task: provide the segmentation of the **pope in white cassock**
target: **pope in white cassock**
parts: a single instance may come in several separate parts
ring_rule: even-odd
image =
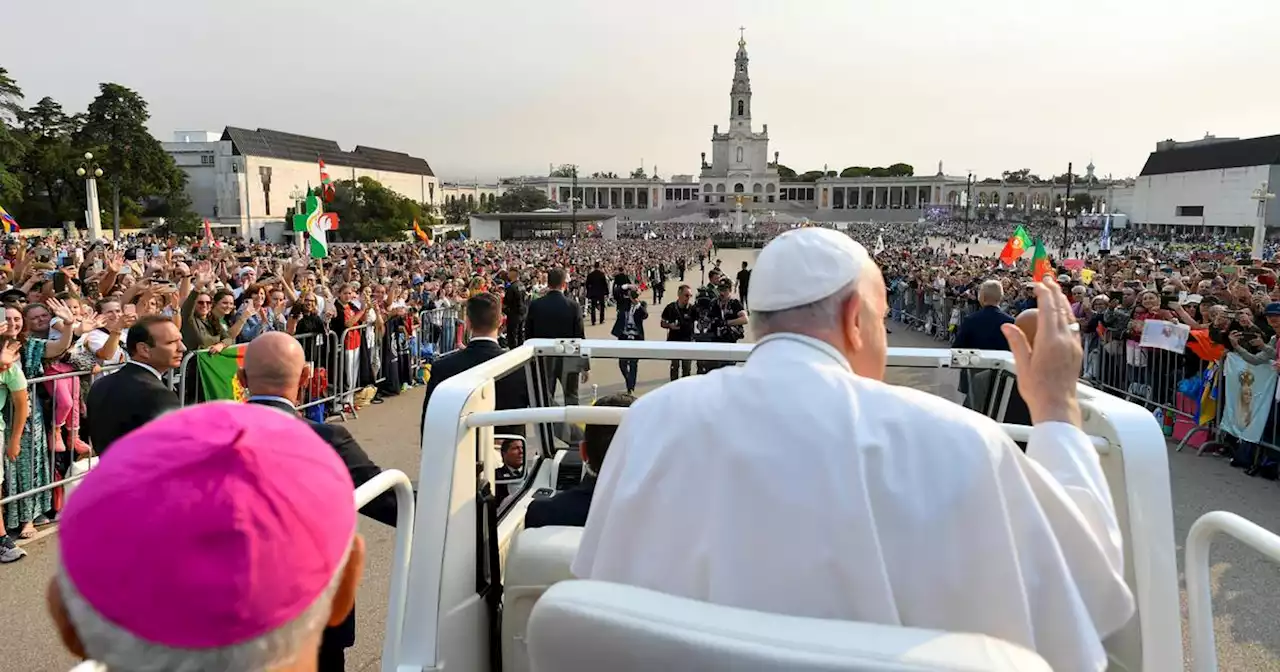
[[[1004,325],[1017,363],[1019,389],[1035,422],[1025,456],[994,421],[928,393],[886,384],[885,285],[878,269],[863,247],[844,234],[818,227],[785,232],[761,251],[753,275],[750,300],[758,343],[745,364],[674,382],[640,398],[621,423],[596,487],[588,521],[572,570],[577,577],[624,583],[709,602],[774,613],[988,634],[1035,650],[1060,672],[1104,669],[1107,663],[1101,640],[1124,625],[1135,611],[1132,595],[1124,582],[1122,536],[1096,452],[1083,432],[1074,387],[1083,354],[1066,299],[1055,283],[1037,287],[1040,320],[1033,348],[1013,325]]]

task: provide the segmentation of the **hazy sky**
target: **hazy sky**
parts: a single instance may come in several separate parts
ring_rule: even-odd
[[[968,0],[777,0],[766,2],[695,0],[506,0],[502,1],[328,0],[1,0],[0,59],[33,102],[48,94],[72,110],[82,110],[104,80],[138,89],[150,103],[152,132],[167,141],[174,130],[220,130],[226,125],[264,127],[334,139],[346,149],[362,144],[422,155],[442,178],[491,180],[498,175],[544,174],[549,163],[578,163],[585,172],[658,166],[661,175],[695,172],[714,123],[725,125],[738,25],[746,25],[755,124],[769,123],[772,150],[795,170],[907,162],[930,174],[942,159],[948,174],[998,175],[1001,170],[1028,167],[1046,176],[1095,161],[1099,175],[1136,175],[1157,140],[1215,135],[1247,137],[1279,133],[1280,87],[1276,87],[1278,0]]]

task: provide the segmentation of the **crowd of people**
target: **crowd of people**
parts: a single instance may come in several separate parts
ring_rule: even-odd
[[[85,471],[118,425],[128,427],[137,407],[119,399],[102,417],[88,418],[90,386],[128,361],[147,365],[164,379],[161,383],[141,375],[129,395],[176,391],[179,405],[205,400],[192,352],[216,353],[278,331],[298,339],[317,374],[301,402],[310,419],[322,421],[331,414],[354,410],[423,381],[421,369],[409,365],[461,346],[466,298],[491,291],[504,306],[505,345],[518,345],[523,338],[524,307],[547,292],[548,274],[558,267],[568,270],[572,290],[585,298],[584,278],[592,267],[602,266],[646,282],[693,267],[706,251],[707,231],[694,225],[622,245],[594,238],[512,243],[440,242],[436,244],[334,245],[328,259],[301,257],[293,246],[139,235],[114,246],[53,238],[13,238],[5,244],[0,276],[0,301],[6,313],[0,328],[1,403],[5,403],[4,535],[0,537],[0,563],[20,559],[26,553],[15,542],[56,521],[66,491],[54,483]],[[172,347],[129,343],[130,329],[142,323],[153,325],[138,332],[151,341],[158,321],[170,322],[180,336]]]
[[[1161,410],[1171,409],[1178,383],[1230,351],[1275,361],[1280,314],[1276,264],[1250,260],[1240,242],[1209,237],[1164,239],[1118,231],[1106,255],[1093,242],[1098,232],[1072,231],[1045,284],[1034,283],[1026,255],[1014,265],[998,265],[986,248],[1007,238],[1006,224],[932,221],[910,225],[843,224],[796,242],[766,269],[722,268],[713,248],[719,232],[709,225],[653,225],[621,244],[594,237],[536,241],[334,246],[324,261],[300,257],[291,246],[139,237],[112,246],[43,239],[10,241],[5,248],[0,336],[0,404],[6,404],[5,529],[0,559],[15,561],[23,553],[14,541],[59,518],[66,493],[55,485],[91,456],[110,451],[129,458],[109,458],[72,502],[50,605],[67,648],[128,666],[144,658],[210,656],[252,669],[315,646],[338,669],[355,630],[350,611],[364,551],[349,511],[323,505],[380,471],[342,428],[308,423],[336,459],[300,466],[310,439],[274,419],[306,407],[316,370],[331,362],[344,369],[332,401],[315,404],[319,418],[357,406],[364,383],[386,396],[417,380],[388,372],[402,350],[434,355],[468,345],[431,371],[423,413],[438,383],[529,338],[583,337],[584,322],[602,323],[611,305],[613,337],[641,341],[656,324],[668,340],[733,342],[742,338],[750,308],[759,312],[756,335],[773,344],[766,357],[731,376],[766,376],[754,385],[724,387],[725,376],[708,377],[680,394],[714,387],[713,402],[740,412],[765,399],[753,391],[799,376],[775,402],[797,409],[822,407],[814,383],[831,381],[830,358],[869,382],[883,377],[884,316],[943,340],[1012,350],[1037,383],[1022,390],[1029,421],[1079,426],[1069,385],[1045,392],[1066,365],[1101,387]],[[107,542],[108,519],[141,515],[122,495],[132,464],[151,463],[175,439],[190,443],[188,471],[175,464],[146,479],[155,493],[187,488],[213,468],[232,474],[227,495],[200,518],[216,528],[217,506],[286,507],[306,514],[257,528],[263,542],[290,549],[300,536],[324,541],[301,570],[272,574],[244,598],[274,617],[232,634],[137,596],[157,594],[112,576],[143,577],[183,590],[209,592],[223,579],[149,563],[147,572],[89,561],[91,550]],[[595,478],[530,510],[531,526],[575,523],[589,528],[574,574],[645,585],[647,569],[629,549],[683,508],[667,501],[625,540],[590,531]],[[261,410],[236,414],[215,403],[156,416],[202,400],[189,383],[188,352],[217,352],[246,343],[238,380]],[[620,499],[635,422],[619,431],[592,428],[572,439],[595,474],[610,451],[613,474],[603,488],[606,508],[650,505]],[[164,559],[199,545],[183,509],[130,532],[122,543],[168,546]],[[693,438],[668,418],[696,405],[674,392],[647,406],[645,441],[675,450]],[[1169,358],[1140,343],[1145,320],[1175,321],[1204,336],[1202,344]],[[1053,319],[1077,325],[1079,345],[1037,339],[1033,328],[1011,332],[1006,323],[1048,305]],[[1117,623],[1095,624],[1099,638],[1120,625],[1133,606],[1117,573],[1100,564],[1092,578],[1111,587],[1079,599],[1109,602]],[[304,469],[324,487],[267,491],[253,486],[263,471]],[[150,417],[136,416],[128,375],[171,395]],[[733,446],[767,445],[777,408],[761,407]],[[545,369],[546,389],[576,404],[576,380],[588,372]],[[1098,654],[1090,634],[1077,649],[1027,644],[1074,667]],[[1027,455],[1077,443],[1079,431],[1036,434]],[[634,401],[636,362],[618,362],[628,392],[604,399],[605,405],[628,406]],[[498,386],[498,408],[529,404],[523,379]],[[884,280],[868,295],[866,253],[846,244],[851,237],[870,250]],[[384,496],[361,512],[394,525],[394,501]],[[668,572],[661,581],[672,592],[716,601],[724,595],[702,595]],[[785,601],[801,614],[806,600],[827,604],[827,597],[792,590]],[[223,576],[266,571],[261,558],[244,558]],[[514,474],[522,468],[516,446],[503,442],[503,469]],[[861,391],[907,405],[926,402],[877,387]],[[1046,239],[1061,232],[1054,223],[1028,223],[1029,234]],[[748,601],[773,599],[748,582],[732,586]],[[791,227],[734,237],[734,244],[757,243]],[[303,598],[287,615],[276,602],[287,588]],[[994,333],[977,334],[984,309],[998,313]],[[230,444],[245,458],[232,465],[215,457]],[[671,379],[691,375],[693,362],[673,361]],[[833,438],[858,435],[848,427],[823,426]],[[956,431],[984,433],[990,428],[957,422]],[[1031,361],[1030,340],[1049,353]],[[676,295],[666,302],[663,287],[676,279]],[[721,367],[717,362],[697,362],[700,374]],[[1059,588],[1073,595],[1078,583],[1068,579]],[[283,444],[300,447],[266,457]]]

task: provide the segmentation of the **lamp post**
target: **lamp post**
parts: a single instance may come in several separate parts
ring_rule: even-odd
[[[76,173],[79,177],[84,178],[86,183],[86,221],[87,233],[91,241],[97,241],[102,237],[101,222],[101,214],[96,183],[96,179],[103,176],[103,171],[95,161],[92,153],[86,152],[83,156],[84,162],[77,168]]]
[[[1073,178],[1072,172],[1073,164],[1069,162],[1068,167],[1066,189],[1065,196],[1063,200],[1063,238],[1061,258],[1065,260],[1068,255],[1068,250],[1069,204],[1071,200],[1071,190]]]
[[[1263,182],[1258,189],[1253,190],[1251,198],[1257,202],[1257,220],[1254,226],[1251,257],[1257,261],[1263,258],[1263,249],[1265,245],[1265,217],[1268,202],[1275,199],[1275,193],[1269,191],[1267,182]]]
[[[971,220],[972,194],[974,182],[974,177],[973,172],[971,169],[968,173],[964,203],[965,213],[965,231],[966,243],[968,239],[969,227]]]
[[[304,213],[306,194],[298,185],[295,185],[289,195],[295,204],[294,209],[295,215]],[[295,231],[295,242],[300,252],[305,253],[306,251],[305,242],[303,232],[299,231]]]

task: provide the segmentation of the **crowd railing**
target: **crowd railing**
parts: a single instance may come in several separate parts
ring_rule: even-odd
[[[376,335],[372,325],[361,325],[344,330],[340,335],[331,331],[295,334],[313,373],[309,384],[302,390],[295,408],[306,417],[314,420],[355,413],[354,397],[362,387],[387,383],[389,367],[398,367],[409,374],[408,381],[399,375],[401,386],[426,382],[431,360],[460,348],[463,341],[463,322],[455,306],[423,311],[407,320],[404,333]],[[23,450],[39,457],[18,456],[39,473],[19,478],[15,462],[6,461],[3,497],[0,497],[0,511],[7,512],[12,505],[20,507],[19,524],[59,509],[70,488],[90,471],[98,458],[88,442],[84,397],[91,382],[120,368],[122,364],[88,370],[52,374],[27,379],[27,390],[32,410],[24,428]],[[166,373],[163,379],[185,407],[209,400],[202,385],[198,361],[200,353],[210,353],[209,349],[186,352],[178,368]],[[389,349],[382,348],[384,338],[402,338]],[[64,439],[55,445],[53,431],[61,431]],[[362,378],[361,369],[365,360],[371,364]],[[384,350],[391,354],[381,362]],[[37,497],[34,503],[22,503]]]

